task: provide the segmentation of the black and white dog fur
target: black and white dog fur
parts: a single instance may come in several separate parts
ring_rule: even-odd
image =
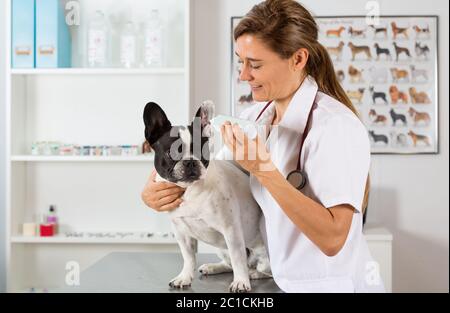
[[[155,168],[158,174],[157,181],[168,181],[185,188],[182,205],[169,213],[184,262],[182,270],[169,284],[172,288],[182,288],[190,286],[195,274],[197,239],[220,249],[219,256],[222,262],[202,265],[198,269],[203,275],[233,272],[234,278],[229,288],[230,292],[245,292],[251,290],[250,279],[270,278],[271,274],[268,255],[259,228],[262,212],[252,196],[247,175],[230,162],[209,159],[210,138],[212,133],[210,120],[213,116],[213,103],[206,100],[198,110],[193,122],[188,126],[173,126],[160,106],[152,102],[148,103],[144,110],[145,136],[155,153]]]

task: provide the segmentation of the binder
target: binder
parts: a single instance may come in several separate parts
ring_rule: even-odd
[[[35,0],[13,0],[11,10],[12,10],[11,37],[11,51],[12,55],[11,59],[11,63],[12,68],[31,68],[35,67],[35,52],[34,48],[35,44]]]
[[[71,37],[70,30],[65,20],[65,12],[59,0],[36,0],[36,43],[35,47],[36,51],[36,68],[46,68],[69,67],[71,66]]]

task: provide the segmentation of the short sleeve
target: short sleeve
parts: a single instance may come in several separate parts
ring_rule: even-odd
[[[362,123],[355,117],[344,114],[328,118],[323,125],[319,126],[318,130],[311,139],[311,144],[307,152],[305,148],[305,168],[312,191],[324,207],[328,208],[342,204],[348,204],[352,206],[359,212],[361,212],[365,189],[370,163],[370,144],[366,129]]]

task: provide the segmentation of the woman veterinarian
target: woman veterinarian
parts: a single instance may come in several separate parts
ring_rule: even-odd
[[[232,151],[235,160],[250,173],[251,190],[265,217],[260,226],[268,248],[273,276],[278,286],[285,292],[384,292],[384,287],[379,277],[377,264],[372,259],[362,232],[362,210],[367,205],[370,146],[366,129],[358,117],[355,109],[338,82],[331,60],[326,50],[318,41],[318,28],[311,14],[295,0],[267,0],[253,7],[235,28],[236,53],[241,63],[240,80],[248,82],[251,87],[253,99],[262,104],[256,104],[244,111],[240,117],[266,126],[267,131],[253,140],[249,139],[239,127],[226,122],[221,129],[225,145]],[[183,189],[164,183],[154,183],[151,178],[142,197],[149,206],[159,210],[168,210],[178,207]]]

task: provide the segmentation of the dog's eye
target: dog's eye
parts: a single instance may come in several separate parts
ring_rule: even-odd
[[[181,144],[178,148],[178,153],[180,153],[180,155],[183,151],[182,146]]]

